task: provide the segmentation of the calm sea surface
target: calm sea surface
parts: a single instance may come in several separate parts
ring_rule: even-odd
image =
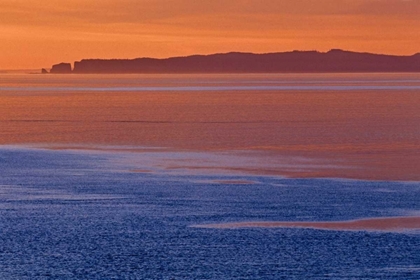
[[[256,221],[339,221],[381,217],[420,216],[420,74],[257,75],[12,75],[0,74],[0,279],[420,279],[420,231],[340,231],[297,228],[252,228],[220,229],[195,227],[208,224]]]
[[[278,167],[284,164],[283,157],[303,157],[317,162],[322,168],[301,169],[291,168],[273,168],[262,170],[256,165],[257,173],[311,177],[331,177],[400,180],[420,180],[420,125],[420,74],[374,74],[226,75],[2,75],[0,77],[0,144],[55,144],[63,146],[72,145],[112,145],[160,147],[186,151],[247,151],[264,156],[264,161],[277,162]],[[336,168],[323,168],[332,164]]]

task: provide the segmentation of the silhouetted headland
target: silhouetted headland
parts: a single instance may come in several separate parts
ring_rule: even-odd
[[[57,64],[53,65],[50,71],[50,73],[58,73],[62,74],[67,73],[72,73],[72,71],[71,64],[69,63],[59,63],[61,64]]]
[[[234,52],[222,54],[202,55],[195,55],[183,57],[175,57],[163,59],[149,58],[123,59],[85,59],[75,62],[73,71],[70,64],[66,63],[57,64],[52,67],[51,73],[312,73],[385,72],[420,72],[420,53],[410,56],[400,56],[353,52],[334,49],[325,53],[314,51],[296,51],[290,52],[258,54]]]

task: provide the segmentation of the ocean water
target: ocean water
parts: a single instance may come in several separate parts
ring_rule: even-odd
[[[279,177],[239,174],[221,174],[181,170],[171,171],[149,162],[166,161],[161,152],[149,152],[132,155],[118,152],[60,151],[11,146],[0,147],[0,279],[418,279],[420,275],[420,231],[395,232],[341,231],[290,228],[226,229],[208,229],[191,227],[197,225],[244,221],[336,221],[372,217],[419,216],[420,183],[329,179],[288,179]],[[173,161],[198,156],[185,153],[168,155]],[[219,182],[239,180],[253,182],[252,184],[228,184]],[[147,163],[150,172],[131,172],[137,169],[144,169]]]
[[[383,217],[420,216],[420,74],[392,74],[154,75],[52,75],[0,74],[0,279],[420,279],[420,230],[380,231],[321,230],[306,228],[246,228],[224,229],[199,227],[205,225],[257,221],[341,221]]]
[[[264,173],[282,175],[400,180],[420,180],[420,153],[418,148],[420,144],[420,75],[416,73],[386,74],[365,74],[307,74],[187,75],[0,75],[0,144],[55,144],[64,147],[73,145],[84,146],[95,145],[169,148],[175,151],[248,151],[261,153],[264,159],[282,166],[284,157],[309,159],[321,167],[303,171],[295,168],[265,169]],[[323,168],[327,165],[336,165],[344,168]]]

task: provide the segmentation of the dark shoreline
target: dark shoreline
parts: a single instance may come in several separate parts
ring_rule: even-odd
[[[60,63],[52,66],[50,73],[61,74],[77,73],[82,74],[133,74],[138,73],[149,74],[176,74],[209,73],[284,73],[359,73],[420,72],[420,53],[409,56],[401,56],[354,52],[334,49],[325,53],[314,51],[300,51],[260,54],[233,52],[220,54],[202,55],[194,55],[182,57],[172,57],[163,59],[151,58],[119,59],[84,59],[74,62],[74,67],[69,63]],[[42,73],[46,73],[45,68]]]

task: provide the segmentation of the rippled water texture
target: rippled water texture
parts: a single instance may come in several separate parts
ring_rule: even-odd
[[[230,75],[0,75],[0,279],[338,279],[420,279],[420,273],[420,148],[420,74]]]
[[[420,277],[419,230],[376,230],[368,227],[352,231],[338,229],[322,230],[307,228],[222,228],[207,227],[202,225],[256,221],[343,221],[364,218],[407,216],[419,216],[420,184],[415,182],[386,182],[316,179],[287,179],[266,176],[201,174],[184,170],[164,170],[161,165],[150,164],[157,161],[155,152],[138,153],[134,162],[131,154],[110,152],[64,151],[52,151],[9,146],[0,149],[0,167],[2,174],[0,181],[0,279],[112,279],[248,279],[311,278],[416,279]],[[195,154],[181,153],[167,156],[173,160],[181,160],[189,157],[196,158]],[[150,172],[132,172],[144,168],[148,163]]]

